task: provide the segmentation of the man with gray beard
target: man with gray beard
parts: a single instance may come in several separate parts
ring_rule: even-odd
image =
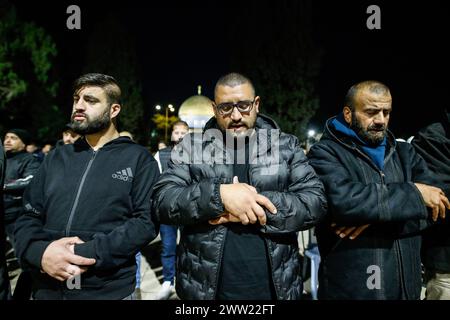
[[[158,235],[158,226],[150,209],[150,197],[151,189],[159,175],[158,165],[149,152],[126,137],[120,137],[117,128],[117,118],[121,110],[121,92],[115,78],[101,74],[86,74],[75,81],[73,99],[73,110],[70,127],[81,136],[74,144],[66,144],[48,154],[35,177],[25,192],[24,198],[25,214],[18,219],[16,224],[17,252],[23,267],[30,270],[33,280],[33,299],[133,299],[136,269],[135,254]]]
[[[317,237],[322,261],[319,273],[319,299],[375,299],[380,300],[419,299],[421,290],[420,231],[427,217],[436,220],[445,216],[445,206],[450,207],[448,200],[439,186],[439,182],[429,170],[425,162],[408,143],[397,142],[388,127],[392,106],[392,96],[387,86],[377,81],[364,81],[351,87],[347,94],[342,114],[328,120],[321,141],[313,146],[308,155],[310,162],[325,185],[329,208],[327,218],[317,228]]]

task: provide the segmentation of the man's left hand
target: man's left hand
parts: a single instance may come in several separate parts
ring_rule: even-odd
[[[240,222],[240,219],[236,217],[229,213],[226,212],[217,218],[209,220],[209,224],[214,225],[218,225],[231,222]]]

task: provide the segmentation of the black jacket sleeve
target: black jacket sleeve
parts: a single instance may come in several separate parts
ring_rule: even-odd
[[[329,145],[324,143],[318,143],[312,147],[309,153],[310,162],[325,185],[328,198],[328,205],[330,209],[331,219],[336,223],[348,226],[393,221],[404,221],[412,219],[425,219],[427,215],[427,210],[420,193],[414,183],[418,182],[425,183],[428,179],[428,170],[423,160],[414,151],[409,145],[409,158],[405,161],[410,161],[412,170],[411,181],[385,184],[377,183],[370,183],[366,184],[352,179],[349,171],[354,168],[346,168]]]
[[[156,161],[151,159],[151,162],[143,165],[137,172],[133,181],[132,194],[132,199],[134,210],[131,218],[127,220],[124,224],[116,228],[107,234],[96,234],[92,240],[82,244],[75,245],[75,254],[89,258],[96,258],[95,269],[108,269],[122,265],[128,261],[131,255],[135,255],[141,248],[145,246],[157,236],[159,231],[159,224],[155,215],[151,208],[151,194],[152,188],[159,176],[159,169]]]
[[[296,138],[295,143],[292,160],[289,169],[289,185],[288,192],[272,191],[261,192],[261,194],[267,197],[274,204],[277,209],[277,213],[273,214],[266,210],[267,219],[267,223],[262,232],[271,233],[289,233],[307,229],[312,227],[318,223],[325,215],[327,211],[327,204],[323,185],[316,174],[314,170],[309,164],[307,159],[303,151],[300,147]]]
[[[16,254],[23,268],[31,266],[40,269],[42,256],[46,248],[51,243],[51,238],[44,230],[45,213],[43,212],[45,199],[44,195],[46,175],[48,166],[51,156],[49,155],[44,161],[25,190],[23,200],[25,212],[16,220],[15,229],[16,249]]]
[[[14,195],[21,196],[35,174],[39,168],[40,164],[41,164],[39,160],[33,156],[23,159],[23,163],[21,166],[21,171],[19,174],[20,178],[9,182],[5,183],[4,188],[5,193]]]
[[[169,169],[164,172],[155,186],[154,197],[154,209],[163,224],[188,225],[198,224],[200,222],[204,222],[217,217],[225,211],[220,196],[220,179],[216,178],[206,179],[197,182],[192,180],[191,178],[188,164],[177,164],[169,163]]]
[[[448,197],[450,197],[450,139],[446,133],[445,125],[440,123],[435,123],[420,131],[411,143],[414,147],[416,151],[424,160],[427,164],[429,169],[435,174],[442,184],[441,187]]]
[[[439,181],[437,186],[443,190],[448,198],[450,198],[450,140],[447,136],[445,126],[445,124],[435,123],[420,131],[411,143],[416,151],[424,160],[427,164],[429,169],[436,177]],[[427,220],[427,227],[439,224],[450,224],[450,210],[447,209],[445,221],[439,218],[435,223],[431,219]]]

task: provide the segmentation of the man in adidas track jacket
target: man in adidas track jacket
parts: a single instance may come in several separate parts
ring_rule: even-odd
[[[120,111],[120,89],[114,78],[100,74],[87,74],[75,81],[71,125],[74,131],[84,136],[74,144],[65,145],[49,153],[24,195],[25,214],[18,219],[16,226],[17,252],[24,268],[28,268],[33,276],[33,299],[132,299],[134,290],[136,269],[135,254],[158,235],[158,227],[151,211],[151,189],[159,174],[158,165],[148,151],[125,137],[120,137],[116,128],[116,118]]]

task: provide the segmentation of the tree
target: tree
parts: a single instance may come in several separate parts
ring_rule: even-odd
[[[321,51],[314,44],[312,34],[312,4],[310,0],[304,1],[254,2],[245,10],[241,10],[239,14],[232,15],[235,20],[229,23],[230,42],[234,45],[230,51],[232,68],[238,72],[244,72],[254,83],[257,93],[261,96],[263,113],[273,117],[284,131],[296,135],[301,141],[305,141],[308,122],[315,113],[319,105],[319,100],[314,88],[316,84],[319,72]],[[240,28],[244,22],[246,28]],[[257,6],[258,10],[253,9]]]
[[[56,45],[44,29],[30,22],[24,22],[17,18],[14,6],[9,6],[0,12],[0,109],[1,117],[0,130],[4,131],[8,127],[23,127],[36,134],[38,139],[48,139],[56,134],[62,125],[58,126],[63,120],[61,116],[62,112],[55,102],[58,85],[52,69],[57,52]]]
[[[160,137],[164,137],[166,128],[166,124],[167,125],[167,131],[168,135],[167,139],[169,140],[170,138],[172,125],[181,119],[175,116],[169,116],[166,123],[166,119],[165,115],[158,113],[156,113],[152,118],[152,120],[155,125],[155,127],[158,132],[158,136]],[[168,140],[164,142],[168,143]]]
[[[121,19],[113,13],[108,13],[104,20],[99,22],[93,32],[88,41],[87,52],[87,59],[84,70],[85,74],[95,72],[107,74],[113,76],[118,81],[122,91],[122,108],[119,118],[120,130],[126,130],[132,132],[136,140],[142,143],[147,143],[149,136],[147,126],[149,125],[144,122],[144,104],[142,96],[142,86],[139,74],[138,60],[136,52],[136,43],[132,35],[128,33],[126,29],[121,23]]]

